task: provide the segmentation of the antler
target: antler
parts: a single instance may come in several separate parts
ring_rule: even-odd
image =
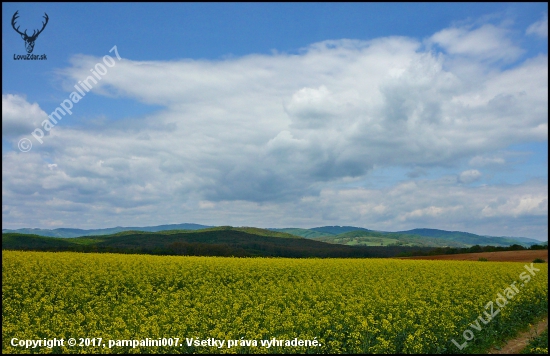
[[[25,33],[20,32],[19,29],[20,26],[16,27],[18,28],[15,27],[16,23],[16,19],[18,18],[18,11],[15,11],[17,12],[13,15],[12,20],[11,22],[12,26],[16,32],[23,36],[24,34],[26,37],[26,30]]]
[[[37,29],[33,31],[33,35],[29,36],[27,34],[27,29],[23,34],[19,29],[20,26],[16,27],[18,28],[15,27],[17,18],[19,17],[18,15],[18,11],[16,11],[12,18],[12,26],[16,32],[23,36],[25,36],[25,38],[33,39],[37,37],[45,28],[49,20],[47,13],[44,14],[45,22],[43,22],[43,26],[42,29],[38,30],[36,33]]]
[[[32,37],[38,36],[45,28],[49,20],[49,18],[47,14],[46,12],[44,18],[45,18],[45,22],[43,22],[43,26],[41,30],[37,31],[39,32],[35,34],[34,33],[33,31],[33,35]]]

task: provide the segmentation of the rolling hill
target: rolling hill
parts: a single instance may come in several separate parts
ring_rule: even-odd
[[[506,246],[517,244],[525,246],[530,246],[536,244],[541,244],[542,242],[537,240],[526,238],[500,237],[476,235],[471,233],[456,231],[447,231],[443,230],[422,228],[423,229],[416,229],[397,232],[403,234],[410,234],[439,239],[458,242],[469,246],[476,245],[483,245]]]
[[[307,238],[314,238],[326,236],[333,236],[333,234],[324,232],[315,231],[311,229],[291,228],[281,228],[279,229],[275,228],[271,228],[268,230],[275,231],[283,232],[288,233],[297,236]]]
[[[454,241],[410,234],[396,233],[357,230],[336,235],[314,238],[314,240],[319,241],[337,244],[341,244],[353,246],[402,246],[435,247],[469,247],[469,245]]]
[[[252,228],[217,227],[199,230],[173,230],[157,232],[131,231],[125,231],[109,235],[86,236],[68,239],[16,233],[2,233],[2,250],[63,251],[129,253],[169,255],[226,256],[249,257],[350,257],[354,258],[373,257],[391,257],[406,252],[411,252],[413,248],[400,246],[388,247],[345,246],[327,243],[299,237],[281,232]],[[430,251],[426,247],[423,251]]]
[[[516,238],[512,237],[499,237],[478,235],[471,233],[456,231],[449,231],[433,229],[417,229],[395,232],[376,231],[363,228],[358,228],[350,226],[326,226],[309,229],[292,228],[276,229],[269,229],[271,230],[285,232],[299,236],[324,242],[356,246],[408,246],[453,247],[470,247],[476,245],[508,246],[516,244],[527,247],[537,244],[542,244],[543,242],[537,240],[521,237]]]
[[[233,229],[261,236],[284,237],[299,237],[328,243],[355,246],[407,246],[430,247],[469,247],[475,245],[509,246],[514,244],[518,244],[527,247],[536,244],[541,244],[542,242],[532,239],[521,237],[505,237],[483,236],[461,231],[449,231],[423,228],[396,232],[375,231],[364,228],[349,226],[325,226],[308,229],[298,228],[278,228],[262,229],[250,227],[231,228]],[[127,231],[161,232],[174,231],[199,231],[223,228],[196,224],[185,223],[142,227],[119,227],[87,230],[81,229],[60,228],[51,230],[45,229],[19,229],[15,230],[3,229],[2,233],[14,233],[31,234],[50,237],[73,238],[87,236],[95,236],[110,235]]]
[[[358,227],[346,226],[325,226],[323,227],[318,227],[310,229],[310,230],[328,234],[337,235],[346,233],[354,231],[373,231],[368,229]]]

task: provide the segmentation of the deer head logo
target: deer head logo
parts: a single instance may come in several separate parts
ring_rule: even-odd
[[[45,12],[45,17],[44,15],[45,21],[43,24],[42,29],[38,30],[34,30],[32,35],[30,36],[27,35],[27,30],[25,30],[23,34],[19,29],[19,25],[16,29],[16,20],[19,16],[18,15],[18,11],[16,11],[16,12],[13,16],[11,22],[12,26],[17,33],[21,35],[22,38],[25,42],[25,46],[28,54],[32,53],[32,52],[34,48],[35,42],[38,36],[45,28],[48,22],[49,18],[47,14]]]

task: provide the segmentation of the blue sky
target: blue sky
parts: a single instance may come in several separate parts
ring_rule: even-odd
[[[493,235],[520,236],[546,239],[548,218],[548,66],[547,3],[495,3],[411,4],[407,3],[195,4],[107,4],[3,3],[2,123],[3,227],[69,227],[90,228],[190,222],[217,225],[272,227],[309,227],[327,225],[351,225],[389,231],[426,227]],[[65,101],[69,102],[75,85],[89,75],[116,44],[120,57],[93,86],[48,133],[43,122]],[[45,12],[50,20],[36,41],[33,54],[47,54],[45,61],[14,60],[14,56],[26,53],[23,39],[10,26],[14,11],[20,11],[16,25],[30,33],[41,26]],[[17,145],[27,138],[33,147],[24,153]],[[31,133],[42,129],[42,144]]]

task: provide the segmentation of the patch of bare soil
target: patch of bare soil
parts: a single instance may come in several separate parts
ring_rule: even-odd
[[[489,351],[489,354],[517,354],[523,350],[528,344],[532,338],[541,333],[548,327],[548,317],[545,317],[544,319],[535,324],[530,327],[530,330],[521,333],[515,338],[508,341],[502,348],[498,349],[494,348]]]
[[[548,250],[520,250],[518,251],[509,251],[491,252],[471,253],[447,255],[423,256],[404,257],[401,259],[411,259],[434,260],[460,260],[477,261],[481,258],[485,258],[489,261],[508,262],[531,262],[535,259],[539,258],[548,262]]]

